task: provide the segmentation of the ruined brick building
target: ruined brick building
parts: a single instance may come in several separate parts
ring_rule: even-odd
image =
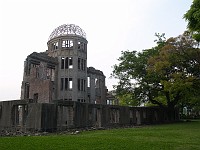
[[[106,94],[105,77],[102,71],[96,69],[92,67],[87,67],[87,45],[86,34],[80,27],[73,24],[64,24],[55,29],[51,34],[47,43],[48,49],[47,51],[40,53],[35,52],[29,55],[26,60],[24,66],[24,74],[21,91],[21,99],[33,99],[40,103],[51,103],[55,100],[74,101],[99,104],[106,104]]]
[[[132,107],[118,106],[118,103],[111,93],[107,94],[107,90],[105,84],[105,77],[103,72],[92,67],[87,67],[87,42],[85,32],[79,27],[73,24],[69,24],[65,25],[61,25],[52,32],[47,43],[48,47],[47,51],[40,53],[34,52],[27,57],[24,66],[24,72],[21,90],[21,100],[3,101],[0,102],[0,131],[6,131],[4,130],[15,131],[21,130],[25,131],[29,130],[36,131],[46,131],[65,130],[71,128],[100,127],[115,126],[134,125],[159,123],[168,121],[167,113],[166,110],[156,107]],[[174,114],[174,121],[179,118],[177,110]]]

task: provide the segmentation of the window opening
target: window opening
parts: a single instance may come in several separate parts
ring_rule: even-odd
[[[90,87],[90,77],[87,77],[87,87]]]
[[[52,71],[51,74],[52,72],[51,77],[51,81],[55,81],[55,70],[53,69],[50,70]]]
[[[46,72],[47,79],[50,79],[51,77],[51,70],[52,69],[48,68],[47,67]]]
[[[84,83],[83,79],[81,79],[81,91],[83,91],[83,87]]]
[[[81,59],[81,70],[83,70],[83,59]]]
[[[78,79],[78,91],[80,91],[80,79]]]
[[[65,59],[64,57],[61,57],[61,69],[64,69],[64,65]]]
[[[86,44],[84,42],[84,50],[86,50]]]
[[[78,49],[82,48],[81,47],[81,43],[82,42],[78,41]]]
[[[73,68],[73,61],[72,57],[69,57],[69,68]]]
[[[68,78],[65,78],[65,90],[68,90],[68,86],[69,86],[68,82]]]
[[[37,67],[36,70],[36,78],[39,78],[39,67]]]
[[[28,82],[26,83],[25,84],[25,91],[24,98],[27,99],[29,98],[29,90],[30,86]]]
[[[63,40],[62,43],[62,48],[72,48],[73,46],[73,40]]]
[[[69,45],[72,49],[73,45],[73,40],[70,40],[70,45]]]
[[[98,80],[99,79],[95,78],[95,88],[99,87],[98,86]]]
[[[86,60],[83,60],[83,71],[87,70],[86,69]]]
[[[87,80],[84,80],[83,89],[83,91],[85,91],[86,81]]]
[[[59,49],[58,48],[58,42],[54,42],[56,43],[53,43],[53,50]]]
[[[81,59],[79,57],[78,60],[78,69],[82,68],[80,67],[80,63]]]
[[[65,69],[68,69],[69,65],[68,61],[69,61],[68,57],[66,57],[65,60]]]
[[[38,97],[38,93],[34,93],[33,97],[33,101],[34,99],[37,103]]]
[[[66,40],[62,41],[62,47],[66,47],[66,41],[64,41]]]
[[[72,78],[69,78],[69,89],[71,90],[73,87],[73,83]]]

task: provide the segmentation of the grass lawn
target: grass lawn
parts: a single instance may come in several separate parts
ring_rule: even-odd
[[[126,149],[127,150],[174,150],[200,150],[200,120],[196,120],[196,121],[180,123],[163,125],[159,125],[149,126],[138,128],[114,129],[109,130],[89,131],[80,133],[76,135],[56,135],[42,136],[8,137],[0,137],[0,150],[18,150],[22,149],[27,150],[31,149],[40,150],[50,150],[57,149],[59,150],[64,149],[68,150],[73,149],[82,150],[100,150],[98,149],[107,150],[113,150],[117,149],[122,150]]]

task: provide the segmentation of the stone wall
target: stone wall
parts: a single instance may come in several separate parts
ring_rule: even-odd
[[[6,101],[0,102],[0,130],[7,130],[14,131],[18,130],[27,131],[46,131],[65,130],[73,128],[89,128],[93,127],[97,128],[104,127],[130,126],[134,125],[155,124],[168,122],[167,117],[166,111],[158,107],[130,107],[109,105],[95,104],[83,103],[71,101],[64,101],[60,100],[50,104],[48,103],[35,103],[37,102],[30,99],[28,100],[20,100]],[[178,111],[174,112],[175,120],[179,120]]]

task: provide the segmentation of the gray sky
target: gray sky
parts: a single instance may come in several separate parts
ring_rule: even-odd
[[[185,31],[187,24],[183,18],[184,13],[189,9],[192,2],[192,0],[62,0],[1,0],[0,3],[0,72],[0,100],[20,99],[21,84],[23,77],[23,67],[24,61],[29,54],[35,51],[40,52],[47,50],[47,40],[52,31],[57,27],[63,24],[75,24],[81,27],[86,33],[88,44],[88,66],[92,66],[104,72],[106,76],[106,84],[109,90],[112,90],[112,85],[117,84],[117,81],[109,78],[112,71],[112,66],[117,63],[117,59],[121,54],[121,50],[136,50],[140,51],[155,46],[155,33],[165,33],[167,38],[177,36]]]

